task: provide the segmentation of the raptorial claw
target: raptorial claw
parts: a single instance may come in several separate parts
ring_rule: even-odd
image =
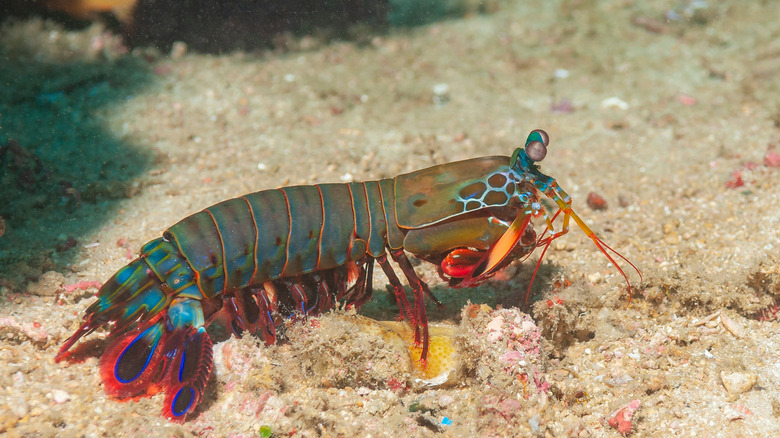
[[[459,248],[449,252],[441,263],[441,267],[444,274],[454,278],[464,278],[473,273],[479,263],[483,258],[484,251],[478,251],[465,248]]]
[[[474,269],[465,278],[460,287],[466,287],[476,285],[493,275],[511,253],[524,234],[526,227],[530,224],[531,215],[521,211],[514,220],[509,227],[496,243],[489,250],[483,254],[481,259],[474,265]]]

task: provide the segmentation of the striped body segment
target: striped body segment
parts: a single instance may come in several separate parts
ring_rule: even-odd
[[[374,181],[361,183],[298,186],[262,191],[222,202],[186,218],[169,228],[164,234],[164,239],[172,243],[193,269],[199,290],[206,299],[217,295],[280,278],[293,277],[344,265],[348,261],[361,259],[367,255],[378,257],[384,253],[386,245],[396,249],[402,246],[404,234],[395,221],[392,179],[389,185]],[[162,281],[171,284],[178,272],[157,272]],[[388,242],[388,234],[395,239]]]

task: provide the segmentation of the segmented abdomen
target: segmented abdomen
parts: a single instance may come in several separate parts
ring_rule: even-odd
[[[171,227],[164,234],[164,238],[150,242],[141,250],[161,280],[165,281],[176,295],[211,298],[223,293],[281,278],[297,276],[342,265],[349,260],[358,260],[368,254],[376,257],[383,254],[388,241],[388,223],[390,223],[391,247],[400,247],[403,234],[396,226],[392,180],[358,183],[297,186],[257,192],[219,203],[184,219]],[[167,244],[173,245],[188,266],[181,266],[178,262],[164,260],[162,252],[171,251]],[[187,275],[188,267],[194,275]]]

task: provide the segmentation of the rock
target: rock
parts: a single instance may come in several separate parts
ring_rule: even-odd
[[[731,394],[740,394],[748,391],[757,383],[758,377],[756,373],[741,373],[743,372],[727,373],[722,371],[720,375],[724,388]]]
[[[29,283],[27,287],[27,293],[40,296],[50,296],[55,295],[60,288],[65,280],[65,277],[61,274],[55,271],[48,271],[41,276],[38,281]]]
[[[746,335],[745,329],[738,323],[729,317],[725,313],[721,313],[721,322],[725,329],[737,338],[744,338]]]

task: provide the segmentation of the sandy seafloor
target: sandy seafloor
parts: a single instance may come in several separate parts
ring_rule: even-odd
[[[4,220],[0,306],[0,434],[7,436],[257,436],[265,425],[277,436],[620,436],[607,422],[617,410],[638,399],[630,430],[633,436],[776,436],[780,434],[780,333],[776,303],[780,296],[780,169],[764,163],[780,133],[780,2],[632,1],[499,3],[498,10],[352,42],[324,44],[304,39],[296,50],[208,55],[117,54],[116,40],[97,29],[70,33],[29,21],[4,30],[2,44],[9,59],[102,64],[97,74],[71,68],[25,90],[5,91],[0,133],[28,148],[59,148],[64,152],[51,167],[81,172],[80,166],[105,161],[99,193],[74,208],[69,193]],[[571,194],[575,208],[598,236],[642,269],[643,281],[627,269],[634,293],[629,305],[624,280],[578,229],[551,245],[536,282],[534,306],[522,306],[537,254],[475,290],[448,290],[428,264],[416,268],[446,307],[428,306],[432,322],[458,325],[454,341],[462,357],[448,387],[431,387],[415,380],[402,350],[342,311],[288,327],[290,341],[268,348],[256,338],[228,339],[215,329],[215,371],[198,410],[186,424],[172,424],[160,416],[163,395],[126,402],[113,401],[104,394],[97,369],[105,332],[91,335],[82,363],[54,363],[59,344],[76,328],[96,289],[71,286],[104,281],[170,224],[213,203],[248,192],[285,185],[382,178],[441,163],[485,155],[509,155],[535,127],[545,129],[551,136],[550,153],[541,166]],[[528,312],[545,336],[533,361],[487,335],[484,326],[498,315],[485,308],[467,307],[467,301],[505,309],[506,322]],[[384,293],[385,277],[375,278],[375,299],[359,313],[378,319],[392,319],[397,309]],[[585,204],[589,191],[603,195],[609,208],[596,211]],[[23,39],[37,33],[36,54],[25,52]],[[11,113],[31,111],[26,122]],[[446,84],[446,93],[435,95],[436,84]],[[140,64],[149,77],[138,81]]]

